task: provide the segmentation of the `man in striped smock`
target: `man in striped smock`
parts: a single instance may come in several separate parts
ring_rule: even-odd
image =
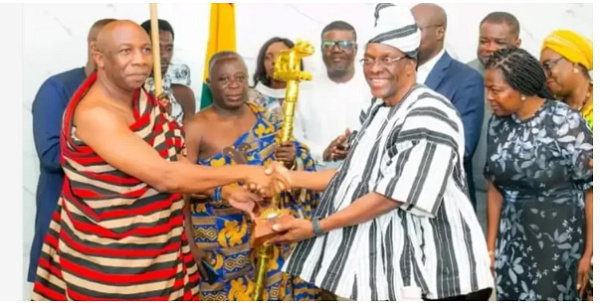
[[[462,162],[464,151],[464,130],[458,113],[448,100],[427,87],[416,84],[416,57],[421,34],[409,10],[390,4],[378,4],[376,10],[375,33],[367,45],[363,61],[364,73],[375,99],[371,107],[361,115],[362,126],[358,133],[350,138],[350,150],[347,158],[339,170],[316,172],[287,172],[282,168],[277,169],[289,176],[291,186],[325,191],[313,220],[295,220],[288,223],[275,225],[274,229],[283,233],[274,242],[291,242],[300,241],[283,269],[340,297],[353,300],[464,299],[488,300],[493,282],[484,236],[470,201]]]

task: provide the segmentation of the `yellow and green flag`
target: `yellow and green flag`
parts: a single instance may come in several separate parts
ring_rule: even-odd
[[[209,59],[216,53],[222,51],[236,51],[236,38],[235,15],[235,7],[234,3],[211,3],[210,24],[209,37],[207,45],[207,50],[205,60],[204,76],[205,82],[202,91],[200,109],[203,109],[212,104],[212,96],[207,84],[209,69]]]

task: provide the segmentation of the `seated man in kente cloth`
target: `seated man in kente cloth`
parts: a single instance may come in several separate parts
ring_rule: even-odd
[[[195,116],[186,126],[187,157],[192,163],[216,167],[244,164],[263,166],[269,165],[273,161],[283,161],[288,168],[314,171],[314,164],[306,147],[295,141],[278,145],[278,135],[282,122],[268,111],[248,101],[248,71],[241,57],[235,52],[222,52],[214,55],[210,61],[209,84],[213,97],[213,105]],[[202,300],[250,300],[254,285],[254,259],[250,248],[251,219],[242,211],[231,206],[249,200],[257,201],[261,199],[237,184],[215,189],[208,199],[191,198],[191,208],[186,207],[186,230],[197,244],[191,246],[198,265],[205,259],[219,276],[214,283],[199,282]],[[316,300],[319,292],[315,287],[301,280],[282,273],[280,269],[289,253],[290,246],[276,246],[269,262],[265,286],[265,298],[269,300]],[[296,217],[310,218],[317,201],[317,194],[306,190],[298,190],[291,193],[282,194],[283,207],[287,208]]]

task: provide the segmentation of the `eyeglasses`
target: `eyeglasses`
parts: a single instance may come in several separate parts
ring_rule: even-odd
[[[322,48],[325,49],[331,49],[337,46],[342,49],[350,49],[356,45],[357,44],[353,41],[349,40],[345,40],[341,41],[323,41],[322,44]]]
[[[395,62],[399,62],[399,61],[408,57],[407,55],[403,56],[392,58],[394,57],[374,58],[366,57],[360,60],[360,61],[364,66],[369,67],[373,66],[379,63],[384,66],[388,67],[392,66]]]
[[[546,61],[543,63],[542,64],[543,69],[547,72],[551,72],[551,71],[554,67],[559,62],[565,58],[562,57],[560,57],[554,60],[550,60]]]

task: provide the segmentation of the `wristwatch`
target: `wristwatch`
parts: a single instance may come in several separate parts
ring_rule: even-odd
[[[315,215],[312,219],[312,223],[313,229],[314,237],[319,237],[325,234],[325,233],[321,228],[319,224],[319,222],[321,218],[316,216]]]
[[[222,187],[217,187],[214,189],[213,196],[213,200],[219,202],[221,201]]]

